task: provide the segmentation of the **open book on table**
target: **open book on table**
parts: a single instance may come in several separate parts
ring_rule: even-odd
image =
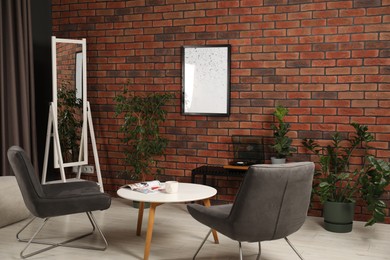
[[[161,182],[157,180],[153,180],[153,181],[142,182],[131,184],[124,185],[134,191],[136,191],[147,194],[148,193],[153,193],[158,191],[162,186]]]

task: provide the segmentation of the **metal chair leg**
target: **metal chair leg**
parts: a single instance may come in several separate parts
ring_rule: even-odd
[[[94,227],[93,230],[97,229],[101,237],[104,242],[104,247],[98,250],[102,250],[103,251],[107,249],[108,245],[107,239],[106,238],[101,230],[94,217],[92,213],[93,212],[87,212],[87,214],[89,218],[91,223]]]
[[[19,242],[27,242],[27,244],[20,254],[21,258],[27,258],[34,255],[44,252],[59,246],[78,248],[105,251],[108,246],[107,240],[99,227],[96,222],[91,212],[86,212],[89,220],[92,226],[92,231],[88,233],[70,239],[59,243],[52,243],[40,241],[33,241],[38,234],[43,228],[49,219],[50,218],[45,218],[42,224],[30,239],[23,239],[18,236],[37,218],[34,218],[27,223],[17,234],[16,237]],[[96,228],[100,236],[104,243],[104,247],[92,247],[86,246],[68,245],[66,244],[75,241],[93,234]],[[39,250],[37,250],[28,254],[23,254],[31,244],[36,244],[49,245],[49,246]]]
[[[258,242],[259,252],[256,259],[257,260],[261,259],[260,258],[261,252],[261,242]]]
[[[239,242],[239,252],[240,260],[243,260],[243,256],[241,243],[239,240],[238,244]]]
[[[212,231],[212,229],[210,229],[206,236],[197,250],[193,257],[193,260],[195,260],[196,257],[199,252],[203,246],[207,239],[210,235]]]
[[[242,245],[240,241],[238,242],[239,244],[239,252],[240,260],[243,260],[243,254]],[[262,243],[258,242],[259,250],[259,252],[257,256],[256,260],[259,260],[260,259],[261,251],[261,244]]]
[[[196,257],[199,252],[203,246],[207,239],[210,235],[212,231],[212,229],[210,229],[206,236],[197,250],[193,257],[193,260],[195,260]],[[243,260],[243,256],[242,245],[240,241],[238,241],[239,245],[239,254],[240,260]],[[258,260],[260,259],[261,251],[261,244],[262,243],[258,242],[259,250],[256,260]]]
[[[304,259],[299,253],[296,249],[288,239],[286,236],[285,238],[284,238],[289,245],[291,247],[301,260],[305,260]]]
[[[21,242],[26,242],[29,240],[24,240],[19,238],[19,234],[24,231],[27,227],[28,226],[37,218],[35,217],[33,217],[25,226],[21,228],[21,229],[16,235],[16,239]]]
[[[43,221],[43,223],[41,225],[31,238],[27,241],[18,238],[18,236],[21,231],[17,233],[17,237],[19,241],[22,242],[27,242],[27,244],[24,248],[20,253],[20,257],[24,259],[50,249],[54,247],[54,246],[49,247],[39,250],[33,252],[25,255],[24,253],[33,241],[33,240],[35,237],[42,229],[49,219],[50,218],[45,218]],[[27,224],[30,224],[32,221],[31,221]],[[26,225],[23,229],[27,227]]]

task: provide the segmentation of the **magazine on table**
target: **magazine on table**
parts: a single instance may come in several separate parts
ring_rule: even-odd
[[[128,184],[124,187],[127,187],[134,191],[136,191],[147,194],[148,193],[154,193],[158,191],[162,186],[161,182],[157,180],[155,180],[151,181],[143,182],[131,184]]]

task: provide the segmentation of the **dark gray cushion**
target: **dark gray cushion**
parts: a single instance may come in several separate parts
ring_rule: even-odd
[[[35,216],[43,218],[78,213],[99,210],[103,210],[109,208],[111,203],[111,197],[107,194],[100,192],[98,185],[94,182],[89,181],[71,182],[53,184],[41,185],[28,158],[22,148],[13,145],[8,151],[8,158],[22,194],[24,202],[31,213]]]
[[[192,204],[187,206],[190,214],[200,222],[235,240],[253,242],[282,238],[298,230],[304,223],[310,201],[310,197],[314,170],[314,164],[310,162],[303,162],[299,163],[295,163],[272,165],[252,165],[246,174],[235,201],[232,205],[206,207]]]

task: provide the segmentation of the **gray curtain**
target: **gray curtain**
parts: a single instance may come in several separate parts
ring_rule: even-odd
[[[7,158],[7,151],[10,146],[14,145],[18,145],[25,149],[33,164],[37,171],[38,166],[37,153],[35,117],[35,102],[33,68],[32,36],[31,25],[30,0],[0,0],[0,89],[0,144],[1,148],[0,159],[0,175],[12,175]]]

